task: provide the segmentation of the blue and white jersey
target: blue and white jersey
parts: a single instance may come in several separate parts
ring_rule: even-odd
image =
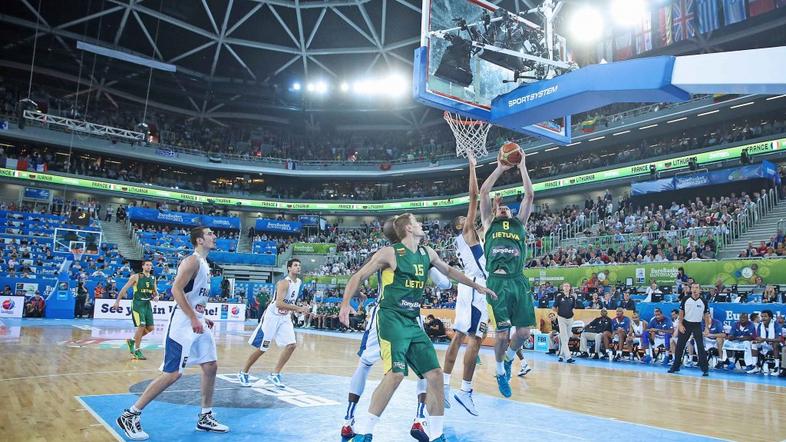
[[[302,286],[302,282],[300,278],[293,280],[288,276],[284,279],[289,282],[288,288],[283,300],[284,303],[291,305],[295,304],[301,295]],[[292,312],[288,310],[281,310],[276,307],[276,301],[274,300],[267,306],[270,313],[282,316],[290,314]]]
[[[199,264],[199,269],[189,283],[184,287],[184,291],[186,299],[189,304],[198,314],[202,314],[209,298],[211,281],[211,274],[209,265],[205,258],[195,252],[193,254],[196,258]],[[202,308],[197,308],[197,306],[202,306]]]
[[[485,280],[487,276],[484,270],[486,262],[482,244],[476,244],[470,247],[464,238],[463,234],[458,234],[455,239],[456,253],[464,274],[471,278],[480,278]]]

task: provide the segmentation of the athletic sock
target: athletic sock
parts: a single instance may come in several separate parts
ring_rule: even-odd
[[[367,412],[359,419],[355,429],[356,434],[373,434],[374,428],[379,420],[379,416],[376,416]]]
[[[505,371],[504,364],[503,362],[496,362],[496,374],[499,375],[505,375]]]
[[[469,392],[472,391],[472,382],[470,381],[462,380],[461,389],[461,390],[465,392]]]
[[[418,402],[418,404],[416,414],[416,418],[425,418],[425,403]]]
[[[428,435],[432,440],[440,437],[443,433],[443,428],[444,416],[428,416]]]
[[[201,408],[201,414],[205,414],[213,412],[211,407],[208,408]]]
[[[443,373],[443,381],[444,385],[450,385],[451,375],[450,373]]]
[[[355,406],[356,408],[357,403],[348,401],[347,412],[346,410],[345,420],[350,420],[354,418]]]
[[[137,408],[133,405],[128,409],[131,413],[135,414],[139,414],[143,411]]]
[[[505,357],[507,361],[513,360],[513,359],[516,355],[516,351],[515,351],[509,347],[506,351],[505,353]]]

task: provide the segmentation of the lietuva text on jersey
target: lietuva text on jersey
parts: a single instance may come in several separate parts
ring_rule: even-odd
[[[494,232],[492,236],[492,239],[498,239],[500,238],[511,239],[516,241],[520,241],[520,237],[518,234],[510,232],[502,231],[497,231],[499,232]]]

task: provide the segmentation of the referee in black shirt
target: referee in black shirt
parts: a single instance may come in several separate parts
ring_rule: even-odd
[[[572,326],[574,314],[573,311],[576,304],[576,298],[573,293],[571,285],[567,282],[562,284],[560,293],[556,297],[553,309],[558,317],[560,345],[559,356],[559,361],[562,362],[564,357],[567,363],[573,363],[576,361],[572,358],[569,346],[569,340],[572,335]]]
[[[708,364],[707,355],[704,346],[704,339],[702,327],[702,318],[706,327],[712,323],[706,298],[701,295],[701,288],[700,284],[693,282],[690,287],[691,293],[690,297],[683,298],[680,304],[679,315],[679,332],[676,353],[672,367],[667,372],[672,373],[679,372],[682,361],[686,345],[692,334],[698,350],[699,365],[703,373],[703,376],[708,376]]]

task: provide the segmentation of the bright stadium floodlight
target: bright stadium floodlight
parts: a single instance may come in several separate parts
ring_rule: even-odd
[[[398,97],[404,94],[408,89],[406,81],[401,75],[390,75],[382,84],[380,90],[388,93],[389,95]]]
[[[604,22],[603,17],[597,9],[588,6],[584,6],[574,12],[570,19],[569,24],[570,31],[574,37],[574,41],[581,45],[589,45],[593,44],[600,39],[604,29]]]
[[[343,92],[348,92],[350,88],[349,84],[345,82],[342,82],[340,86],[340,90]]]
[[[320,81],[315,84],[315,92],[322,94],[326,93],[328,89],[327,85],[324,81]]]
[[[643,0],[615,0],[611,6],[611,14],[615,22],[620,25],[627,26],[633,26],[639,24],[641,20],[648,12],[645,4]]]
[[[294,82],[292,86],[292,90],[296,91],[300,91],[301,89],[301,84],[298,82]]]
[[[309,92],[314,92],[316,88],[314,84],[309,82],[306,87],[306,90]]]

